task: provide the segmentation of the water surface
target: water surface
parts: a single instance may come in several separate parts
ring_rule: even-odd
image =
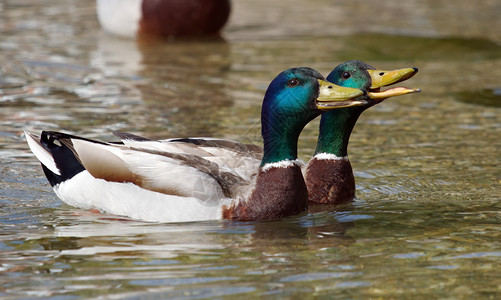
[[[328,298],[435,299],[498,298],[501,294],[501,161],[501,122],[500,103],[501,53],[500,6],[496,1],[405,1],[387,1],[379,6],[361,1],[292,1],[272,3],[260,0],[235,0],[232,17],[223,34],[224,41],[185,41],[143,44],[111,37],[100,31],[92,1],[0,1],[0,297],[25,299],[142,298],[200,299],[205,298]],[[418,67],[421,71],[405,85],[422,88],[421,94],[398,97],[370,109],[361,117],[352,136],[349,150],[357,181],[357,199],[352,204],[333,208],[311,207],[308,213],[272,222],[202,222],[182,224],[148,224],[90,212],[65,205],[53,194],[35,158],[29,151],[21,130],[60,130],[99,139],[114,139],[110,131],[121,130],[156,138],[191,136],[213,136],[260,144],[259,112],[263,94],[270,80],[282,70],[294,66],[310,66],[326,74],[337,64],[349,59],[361,59],[381,69]],[[307,127],[300,138],[301,157],[307,160],[315,148],[318,120]]]

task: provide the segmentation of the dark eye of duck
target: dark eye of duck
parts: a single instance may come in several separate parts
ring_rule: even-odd
[[[287,86],[292,87],[296,86],[300,83],[299,82],[297,79],[293,78],[294,79],[290,79],[287,83]]]
[[[351,77],[351,74],[348,72],[343,72],[342,74],[342,78],[345,79],[347,79]]]

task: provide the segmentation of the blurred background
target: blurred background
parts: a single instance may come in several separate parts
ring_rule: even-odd
[[[340,297],[355,298],[497,298],[501,293],[499,270],[501,262],[501,161],[501,3],[493,0],[465,1],[419,0],[397,1],[296,1],[232,0],[229,20],[217,36],[190,38],[121,38],[105,32],[99,24],[94,1],[0,0],[0,274],[0,296],[11,298],[49,298],[70,299],[94,297],[145,298],[269,297],[274,298]],[[422,93],[394,98],[372,108],[362,115],[351,137],[349,151],[357,182],[357,200],[351,205],[321,210],[274,222],[256,223],[209,222],[188,224],[150,224],[121,221],[66,206],[53,194],[34,156],[29,151],[21,130],[58,130],[97,139],[113,140],[112,130],[128,131],[152,138],[210,136],[260,144],[260,105],[268,83],[283,69],[307,65],[327,75],[338,63],[357,58],[381,69],[419,67],[419,73],[404,85],[422,89]],[[308,160],[316,146],[318,119],[306,127],[299,142],[301,158]]]

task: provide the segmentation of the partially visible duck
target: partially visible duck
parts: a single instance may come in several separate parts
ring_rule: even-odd
[[[401,87],[392,88],[381,92],[381,87],[391,85],[408,79],[417,74],[418,68],[409,68],[390,71],[379,70],[359,60],[352,60],[340,64],[327,76],[327,80],[342,86],[358,88],[368,92],[368,99],[366,104],[327,112],[321,116],[319,136],[314,156],[308,163],[305,174],[305,179],[308,189],[310,202],[319,203],[337,204],[347,202],[355,197],[355,181],[347,150],[350,135],[359,117],[365,110],[389,97],[418,92],[420,90]]]
[[[188,37],[197,36],[218,35],[220,31],[226,23],[229,17],[231,8],[230,0],[97,0],[97,12],[99,21],[104,30],[112,34],[124,37],[151,36],[170,37]]]
[[[225,165],[220,165],[204,158],[211,156],[210,152],[192,143],[167,143],[146,141],[132,135],[122,134],[123,143],[105,143],[57,132],[43,132],[40,138],[26,131],[27,141],[32,151],[42,164],[44,172],[58,197],[68,204],[83,208],[94,209],[139,220],[163,222],[176,222],[220,219],[241,220],[267,220],[296,214],[306,209],[308,198],[307,191],[297,156],[297,140],[304,126],[323,111],[346,106],[361,105],[364,101],[352,100],[365,92],[358,89],[340,87],[325,81],[321,74],[311,68],[293,68],[280,73],[269,85],[263,101],[261,119],[264,150],[260,165],[254,170],[255,176],[248,176]],[[183,148],[178,151],[166,152],[165,146]]]

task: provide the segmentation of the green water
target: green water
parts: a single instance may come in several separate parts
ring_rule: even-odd
[[[468,2],[464,1],[387,1],[379,6],[361,1],[292,1],[272,3],[261,0],[235,0],[232,17],[223,34],[225,42],[182,42],[146,45],[110,37],[99,30],[93,1],[25,1],[0,1],[0,297],[8,299],[50,298],[55,299],[114,298],[127,299],[279,298],[288,299],[322,298],[373,299],[495,299],[501,298],[501,95],[501,56],[500,5],[493,1]],[[391,99],[363,113],[351,138],[349,152],[357,181],[357,199],[351,204],[334,208],[311,207],[308,213],[271,222],[209,222],[178,224],[151,224],[124,220],[67,206],[55,196],[26,144],[21,130],[60,130],[99,139],[112,139],[111,130],[124,130],[154,138],[193,136],[213,136],[260,144],[259,112],[263,94],[270,80],[281,71],[292,66],[310,66],[326,74],[341,61],[359,58],[381,69],[419,67],[419,73],[404,85],[423,89],[421,93]],[[305,129],[300,140],[301,157],[307,160],[315,148],[318,119]]]

